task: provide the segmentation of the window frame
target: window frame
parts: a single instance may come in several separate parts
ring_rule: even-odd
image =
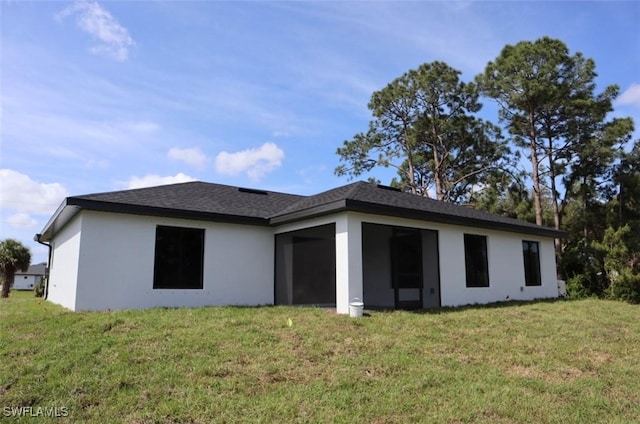
[[[525,278],[525,286],[532,287],[541,286],[542,284],[541,270],[540,253],[540,244],[538,241],[526,240],[522,240],[523,259],[523,263]],[[531,248],[532,246],[536,246],[535,253]],[[535,257],[531,256],[535,255]]]
[[[486,235],[470,234],[464,233],[464,252],[465,272],[466,288],[485,288],[490,287],[490,279],[488,261],[488,244]],[[472,243],[482,243],[479,245],[472,245]],[[473,250],[479,248],[479,251]]]
[[[155,233],[154,267],[153,276],[153,290],[204,290],[204,259],[205,229],[188,227],[161,225],[157,225]],[[167,284],[168,274],[173,276],[174,284]]]

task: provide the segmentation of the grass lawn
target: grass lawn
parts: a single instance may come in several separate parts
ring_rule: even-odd
[[[68,418],[40,418],[36,422],[122,422],[126,423],[167,422],[307,422],[552,423],[640,423],[640,306],[597,300],[544,302],[446,310],[426,313],[396,312],[371,312],[371,316],[353,320],[321,309],[288,307],[168,309],[90,313],[74,313],[15,290],[9,299],[0,299],[0,421],[11,407],[32,406],[30,414],[38,414],[38,408],[64,407]],[[25,416],[18,421],[37,420]]]

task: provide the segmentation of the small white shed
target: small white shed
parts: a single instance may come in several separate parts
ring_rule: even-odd
[[[15,290],[33,290],[40,280],[40,278],[45,277],[46,267],[46,263],[39,263],[41,264],[31,265],[28,270],[23,272],[19,271],[15,273],[14,283],[12,289]]]

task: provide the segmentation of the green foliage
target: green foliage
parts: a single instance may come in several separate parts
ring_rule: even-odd
[[[45,277],[40,277],[39,282],[35,285],[34,289],[34,293],[35,297],[42,297],[44,296],[45,284]]]
[[[472,198],[470,204],[476,209],[498,214],[529,222],[535,223],[535,212],[532,191],[526,190],[518,178],[517,181],[507,185],[502,185],[495,182],[484,188]],[[550,226],[553,221],[553,215],[549,207],[544,209],[543,218],[543,225]],[[543,205],[549,205],[551,201],[546,191],[543,191],[542,199]]]
[[[0,275],[2,278],[2,290],[1,297],[5,298],[9,296],[10,289],[13,284],[15,272],[19,270],[26,271],[30,265],[31,257],[30,250],[19,242],[13,239],[6,239],[0,242]]]
[[[497,100],[501,107],[500,118],[507,126],[516,145],[521,148],[532,163],[531,179],[533,184],[533,197],[537,223],[543,225],[544,206],[541,197],[546,187],[550,192],[555,228],[561,229],[567,203],[574,197],[588,202],[597,195],[598,186],[607,176],[621,146],[629,140],[633,130],[633,124],[631,118],[605,120],[619,91],[616,85],[609,86],[600,94],[595,94],[595,62],[582,56],[580,52],[570,55],[567,47],[562,41],[544,37],[533,42],[525,41],[505,47],[495,61],[488,64],[483,74],[479,75],[476,79],[484,95]],[[560,182],[565,190],[560,189]]]
[[[511,133],[517,137],[516,141],[525,146],[536,141],[529,138],[538,135],[541,131],[542,113],[555,110],[557,100],[566,94],[565,84],[573,74],[574,60],[569,55],[568,49],[562,41],[544,37],[533,42],[525,41],[505,46],[498,57],[488,64],[483,74],[479,75],[476,79],[484,94],[497,100],[501,106],[500,118],[507,123]],[[593,67],[591,60],[588,66]],[[580,55],[574,59],[581,59]]]
[[[571,276],[567,283],[567,289],[570,296],[579,297],[597,296],[604,298],[626,301],[632,303],[640,303],[640,252],[631,248],[637,239],[628,224],[616,229],[610,226],[605,229],[601,237],[592,241],[587,246],[582,238],[578,244],[566,249],[564,262],[565,270]]]
[[[557,272],[568,281],[568,291],[574,296],[595,296],[635,302],[640,251],[640,141],[629,147],[635,124],[631,118],[610,118],[619,89],[615,83],[596,93],[596,63],[579,52],[572,53],[562,40],[543,37],[533,41],[524,41],[505,46],[499,54],[471,84],[460,81],[460,72],[441,62],[426,63],[406,73],[372,95],[369,107],[373,115],[368,132],[357,134],[337,150],[342,164],[335,169],[338,175],[358,176],[379,166],[396,168],[399,176],[391,181],[392,186],[421,195],[433,192],[439,200],[469,204],[478,209],[565,230],[568,237],[556,241]],[[499,106],[499,119],[511,137],[508,141],[503,138],[499,128],[474,116],[480,109],[479,94],[496,100]],[[514,172],[521,153],[531,161],[530,171]]]
[[[601,278],[595,273],[586,274],[585,272],[580,274],[577,274],[569,278],[566,283],[566,288],[568,296],[575,299],[580,299],[592,297],[600,297],[603,290],[602,278]]]
[[[587,278],[584,274],[578,274],[569,278],[566,282],[566,288],[567,294],[570,298],[575,299],[583,299],[591,296],[592,295],[591,291],[587,289],[589,282]]]
[[[18,270],[26,271],[30,264],[31,257],[30,250],[18,241],[9,238],[2,241],[0,241],[0,272],[6,272],[11,270],[14,272]]]
[[[512,159],[511,153],[497,126],[470,115],[481,109],[476,84],[460,82],[459,78],[460,72],[441,62],[422,64],[418,69],[409,71],[372,95],[369,107],[374,118],[370,123],[368,132],[356,134],[352,140],[345,141],[342,147],[336,150],[342,164],[336,168],[336,174],[356,177],[377,167],[394,167],[398,172],[399,178],[393,181],[392,185],[427,197],[430,190],[435,190],[437,199],[453,202],[465,202],[470,196],[474,187],[496,174],[502,174]]]
[[[89,423],[331,422],[526,423],[628,423],[640,421],[640,367],[640,323],[637,306],[601,300],[511,303],[490,306],[438,310],[425,313],[398,312],[371,312],[369,317],[356,320],[316,308],[288,307],[161,308],[146,310],[74,313],[18,291],[9,299],[3,299],[0,311],[0,387],[2,407],[67,407],[70,422]],[[16,422],[60,422],[60,418],[24,418]]]
[[[631,228],[627,225],[616,230],[611,227],[606,229],[602,242],[595,241],[592,243],[595,249],[600,252],[604,256],[603,265],[609,282],[608,297],[612,299],[618,299],[636,303],[640,302],[640,252],[635,252],[630,250],[626,241],[629,237]],[[637,235],[632,238],[636,239]]]
[[[610,207],[610,215],[609,222],[617,226],[628,225],[631,229],[627,238],[627,244],[631,251],[640,252],[640,237],[631,237],[640,233],[640,140],[636,140],[634,145],[630,152],[623,154],[620,164],[614,172],[614,183],[618,190],[616,196],[611,196]]]
[[[609,297],[612,299],[626,301],[630,303],[640,303],[640,273],[634,272],[630,269],[624,267],[611,283]]]

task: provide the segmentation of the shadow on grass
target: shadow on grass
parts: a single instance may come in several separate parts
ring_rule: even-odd
[[[450,306],[434,308],[420,309],[413,309],[403,310],[388,308],[366,307],[366,310],[378,313],[392,313],[398,311],[400,311],[417,314],[423,314],[436,315],[461,312],[469,310],[495,309],[508,308],[539,304],[544,304],[574,302],[581,299],[573,299],[566,297],[562,298],[548,298],[529,300],[509,300],[494,302],[486,304],[472,304],[456,306]]]
[[[581,300],[576,298],[561,297],[559,298],[545,298],[530,300],[509,300],[494,302],[486,304],[472,304],[456,306],[448,306],[435,308],[415,309],[395,309],[386,307],[366,306],[363,315],[364,318],[371,317],[373,313],[385,313],[404,312],[422,315],[435,315],[457,313],[469,310],[495,309],[508,308],[531,305],[573,302]],[[279,308],[294,308],[302,310],[308,309],[323,310],[338,315],[335,306],[319,305],[279,305],[264,304],[260,305],[238,305],[216,306],[203,306],[192,309],[205,308],[228,308],[246,310],[276,309]],[[162,307],[159,309],[181,309],[181,307]]]

